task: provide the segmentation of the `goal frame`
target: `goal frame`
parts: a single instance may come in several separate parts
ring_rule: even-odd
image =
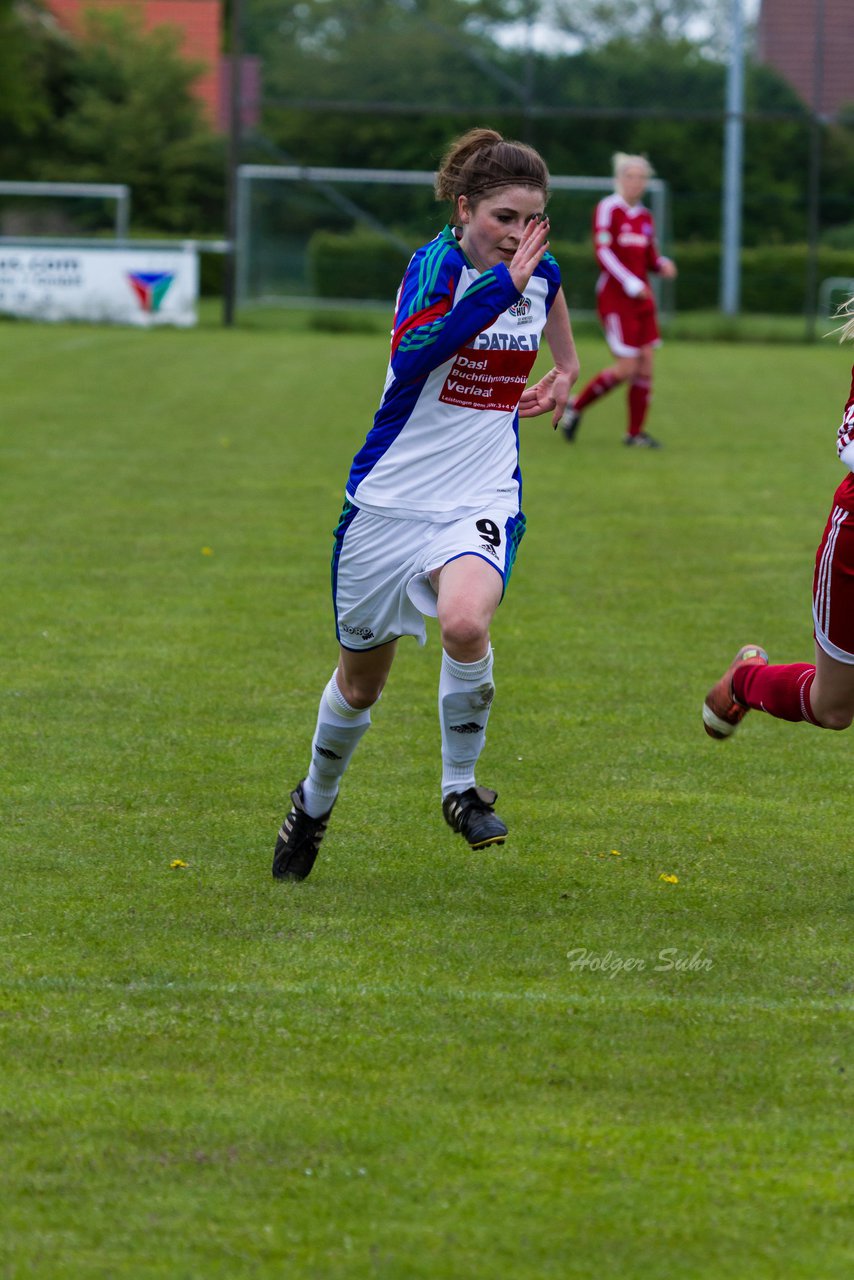
[[[434,171],[313,166],[242,164],[237,168],[235,253],[236,269],[236,305],[242,307],[265,305],[324,308],[384,307],[388,305],[378,300],[339,299],[276,295],[258,301],[248,296],[248,265],[251,242],[251,202],[252,184],[260,180],[287,183],[312,183],[320,188],[334,184],[375,184],[433,186],[436,176]],[[613,176],[550,175],[549,183],[551,191],[582,191],[601,197],[614,191]],[[663,240],[668,236],[669,192],[667,183],[660,178],[650,178],[646,191],[659,235]],[[363,221],[388,236],[389,242],[401,246],[395,233],[379,224],[375,216],[362,213]],[[360,213],[353,205],[354,217]]]
[[[25,197],[63,197],[115,200],[114,232],[116,240],[125,240],[128,236],[130,220],[131,190],[127,184],[105,184],[50,181],[0,181],[0,194]]]

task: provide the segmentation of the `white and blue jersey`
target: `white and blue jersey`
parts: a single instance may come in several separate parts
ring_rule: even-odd
[[[347,486],[348,501],[364,511],[405,519],[449,522],[496,503],[518,512],[521,499],[518,429],[518,404],[537,354],[548,313],[561,283],[557,262],[547,253],[521,294],[503,262],[482,273],[469,264],[449,225],[431,242],[414,253],[398,292],[388,371],[381,402],[365,442],[353,462]]]

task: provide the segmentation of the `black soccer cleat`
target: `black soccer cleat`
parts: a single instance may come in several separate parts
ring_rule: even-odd
[[[572,405],[568,405],[560,422],[561,429],[565,439],[569,443],[574,443],[577,434],[581,419],[581,413],[575,409]]]
[[[291,794],[292,807],[284,821],[277,838],[272,866],[272,874],[275,879],[282,880],[302,881],[308,877],[314,865],[334,803],[325,814],[318,818],[313,818],[305,811],[304,804],[303,779]]]
[[[628,447],[652,449],[660,449],[662,446],[660,441],[645,432],[641,432],[634,434],[627,433],[623,439],[623,444]]]
[[[464,837],[472,849],[477,850],[493,845],[503,844],[508,834],[507,826],[493,810],[497,795],[495,791],[480,787],[472,787],[461,793],[453,792],[446,796],[442,804],[443,816],[450,827]]]

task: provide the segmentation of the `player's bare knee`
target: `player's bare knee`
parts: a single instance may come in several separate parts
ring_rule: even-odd
[[[617,362],[613,370],[615,377],[619,383],[623,383],[637,376],[639,367],[639,363],[638,359],[630,357],[621,357]]]
[[[373,706],[378,700],[381,694],[385,683],[385,679],[369,678],[362,676],[346,679],[339,670],[336,676],[339,689],[348,704],[355,710],[364,710]]]
[[[474,658],[467,657],[463,660],[476,660],[484,654],[488,646],[488,632],[479,620],[463,613],[453,613],[441,620],[442,643],[445,650],[451,654],[474,652]]]
[[[817,719],[822,727],[830,730],[841,731],[849,728],[854,718],[854,709],[847,707],[836,707],[824,710]]]

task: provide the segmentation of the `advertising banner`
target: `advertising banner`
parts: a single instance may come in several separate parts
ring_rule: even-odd
[[[9,242],[0,243],[0,312],[45,321],[78,320],[144,326],[165,325],[194,326],[198,296],[198,252],[194,245],[159,248],[104,246],[73,247]]]

